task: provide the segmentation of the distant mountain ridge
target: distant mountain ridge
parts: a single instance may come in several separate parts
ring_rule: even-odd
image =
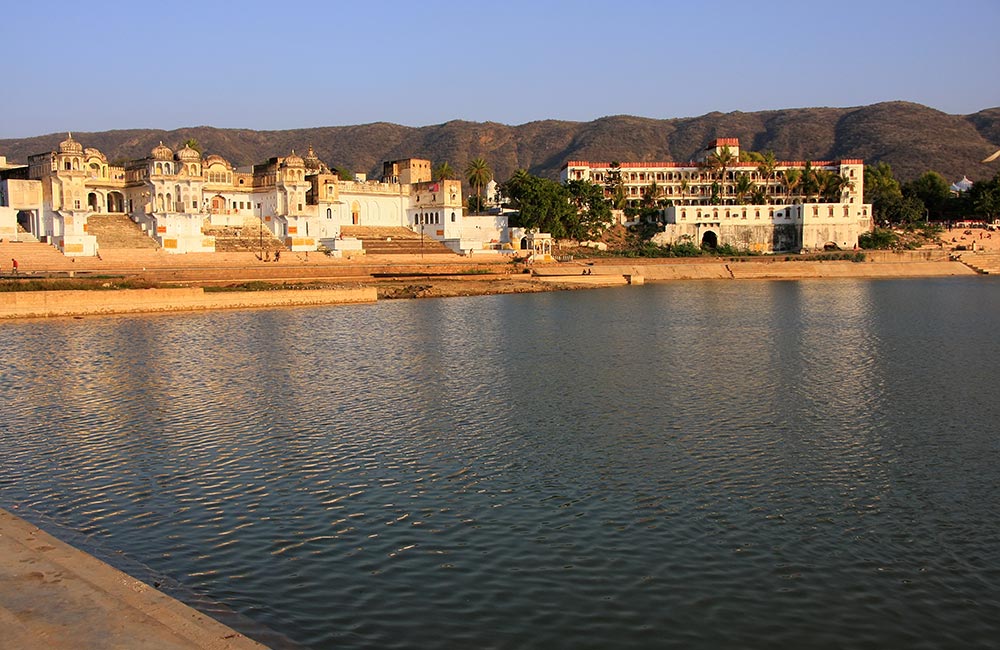
[[[481,156],[490,163],[498,180],[505,181],[517,167],[555,180],[566,160],[621,161],[687,161],[716,137],[738,137],[743,149],[762,151],[773,150],[779,160],[824,160],[862,157],[866,163],[889,162],[899,180],[909,180],[931,169],[953,182],[965,175],[974,180],[988,179],[1000,170],[1000,165],[979,163],[1000,147],[1000,107],[986,109],[970,115],[952,115],[915,103],[889,102],[853,108],[800,108],[754,112],[710,113],[694,118],[655,119],[622,115],[605,117],[588,122],[545,120],[513,126],[490,122],[451,121],[437,126],[411,127],[387,123],[271,131],[200,126],[173,130],[135,129],[73,134],[84,146],[100,149],[112,161],[144,157],[161,141],[175,149],[189,137],[198,140],[205,154],[218,154],[239,165],[287,154],[293,149],[302,154],[310,145],[324,162],[379,176],[382,161],[409,157],[430,158],[435,165],[446,160],[460,172],[469,160]],[[56,149],[65,132],[34,137],[0,140],[0,153],[12,162],[26,163],[28,155]]]

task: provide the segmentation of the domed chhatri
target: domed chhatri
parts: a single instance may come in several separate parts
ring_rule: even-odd
[[[107,157],[102,152],[95,148],[84,148],[84,155],[89,158],[97,158],[103,162],[107,164]]]
[[[60,153],[83,154],[83,145],[74,140],[71,133],[67,133],[67,139],[61,142],[59,146]]]
[[[206,166],[210,166],[214,164],[219,164],[223,165],[228,168],[232,169],[232,164],[224,158],[216,154],[210,154],[204,161]]]
[[[192,148],[186,143],[185,146],[176,153],[176,158],[183,162],[197,162],[201,160],[201,154],[196,150]]]
[[[289,155],[284,160],[285,166],[290,167],[304,167],[305,165],[303,158],[295,154],[294,148]]]
[[[152,149],[151,154],[152,158],[156,160],[173,160],[173,152],[170,148],[166,146],[160,141],[158,145]]]

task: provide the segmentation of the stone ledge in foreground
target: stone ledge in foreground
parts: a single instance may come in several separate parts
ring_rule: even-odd
[[[99,290],[6,292],[0,294],[0,319],[160,312],[295,306],[311,306],[376,302],[377,293],[374,287],[259,291],[206,292],[200,287],[192,288]]]
[[[267,650],[264,646],[93,557],[62,542],[36,527],[0,508],[0,647],[28,650],[65,650],[81,648],[183,650]]]

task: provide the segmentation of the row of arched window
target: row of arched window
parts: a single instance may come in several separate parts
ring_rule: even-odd
[[[442,216],[440,212],[428,212],[424,213],[417,213],[415,216],[415,225],[428,224],[438,225],[442,223]],[[450,217],[451,222],[456,222],[457,216],[453,210]]]
[[[223,172],[209,171],[207,177],[208,183],[232,183],[232,174],[227,172]]]

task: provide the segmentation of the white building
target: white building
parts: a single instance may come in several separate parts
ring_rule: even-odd
[[[36,189],[41,204],[30,203],[18,209],[26,229],[72,256],[97,255],[97,239],[87,232],[87,217],[100,213],[125,213],[170,253],[215,251],[214,238],[203,233],[206,226],[244,226],[247,218],[256,219],[291,250],[315,250],[323,241],[336,242],[343,226],[406,227],[441,241],[457,252],[483,246],[463,239],[464,213],[460,181],[432,181],[430,160],[408,159],[385,163],[382,181],[342,180],[317,158],[310,146],[305,158],[292,153],[240,170],[219,155],[204,156],[187,145],[175,152],[161,142],[148,156],[114,167],[100,151],[84,147],[69,135],[56,150],[30,156],[27,168],[3,170],[4,183],[20,180]]]
[[[738,138],[722,138],[714,141],[693,162],[627,162],[621,163],[578,161],[567,162],[562,169],[562,181],[584,180],[604,185],[607,198],[615,198],[616,193],[627,203],[638,205],[650,200],[661,207],[660,214],[663,230],[653,240],[661,244],[688,241],[708,247],[727,245],[753,252],[856,247],[859,235],[872,229],[871,206],[863,202],[864,164],[859,158],[834,161],[741,161]]]

